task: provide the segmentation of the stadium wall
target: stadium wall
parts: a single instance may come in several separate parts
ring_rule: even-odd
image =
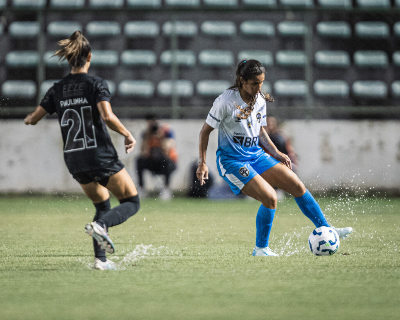
[[[291,139],[299,160],[298,174],[310,190],[317,191],[340,188],[344,186],[363,191],[372,189],[381,190],[393,190],[400,193],[400,121],[384,121],[293,120],[284,122],[284,129]],[[0,120],[0,192],[75,192],[80,191],[79,185],[72,179],[63,162],[61,137],[57,120],[47,118],[34,127],[24,125],[22,120]],[[175,191],[184,191],[189,187],[191,174],[190,168],[198,159],[198,137],[203,121],[195,120],[166,120],[174,130],[176,135],[179,157],[179,167],[173,175],[171,185]],[[140,148],[140,136],[146,125],[143,120],[124,120],[123,122],[139,141],[135,151],[127,156],[124,152],[124,141],[119,135],[112,132],[111,135],[121,159],[125,164],[128,171],[137,182],[134,159],[138,156]],[[215,161],[215,152],[217,145],[217,132],[212,132],[208,154],[208,166],[216,179],[216,183],[224,183],[218,176]],[[149,182],[149,189],[158,181],[149,174],[145,177]]]

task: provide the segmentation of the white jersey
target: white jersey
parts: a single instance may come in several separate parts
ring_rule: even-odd
[[[266,101],[259,93],[251,115],[246,119],[241,119],[238,115],[243,115],[242,110],[248,106],[241,97],[238,89],[228,89],[216,99],[206,119],[206,123],[212,127],[219,129],[218,136],[218,146],[217,155],[221,155],[235,159],[242,160],[249,160],[257,158],[264,152],[259,145],[259,135],[261,126],[266,126]]]

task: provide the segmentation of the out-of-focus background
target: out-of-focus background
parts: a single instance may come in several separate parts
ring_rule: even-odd
[[[24,127],[22,120],[27,113],[32,111],[50,86],[69,72],[68,66],[51,56],[57,48],[57,41],[68,37],[76,30],[81,30],[91,43],[93,52],[90,74],[106,78],[113,96],[112,103],[114,110],[138,140],[138,146],[132,155],[123,154],[123,139],[112,133],[112,138],[125,165],[136,183],[135,158],[139,155],[141,133],[146,127],[145,116],[151,111],[174,129],[179,157],[178,169],[172,175],[171,188],[176,192],[186,192],[191,183],[192,167],[198,156],[198,134],[215,98],[234,82],[237,63],[241,60],[253,58],[262,62],[267,71],[264,89],[275,97],[275,102],[268,105],[268,115],[274,115],[282,121],[282,128],[290,139],[298,159],[297,173],[310,190],[333,190],[344,187],[363,192],[371,190],[400,194],[400,0],[91,0],[0,0],[0,76],[1,90],[0,113],[0,192],[79,192],[79,186],[69,175],[63,163],[61,139],[56,117],[48,117],[35,127]],[[212,132],[207,161],[217,185],[223,184],[216,171],[215,158],[217,132]],[[149,187],[158,182],[148,173]]]

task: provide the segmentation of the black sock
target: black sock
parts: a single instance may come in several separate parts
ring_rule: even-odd
[[[93,204],[96,208],[96,213],[94,217],[93,221],[97,221],[103,217],[106,213],[110,211],[111,207],[110,202],[110,198],[105,201],[100,203]],[[101,248],[93,237],[93,245],[94,249],[95,257],[104,262],[106,261],[106,255],[105,250],[101,249]]]
[[[130,197],[120,200],[120,204],[107,212],[101,219],[97,220],[98,222],[102,223],[107,227],[112,227],[120,224],[124,222],[138,211],[140,207],[139,197],[138,195]]]

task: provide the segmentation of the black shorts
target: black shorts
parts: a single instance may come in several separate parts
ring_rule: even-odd
[[[76,173],[72,175],[74,179],[78,181],[81,184],[87,184],[93,182],[97,182],[101,185],[105,187],[109,181],[109,177],[117,173],[123,169],[124,168],[124,164],[119,160],[118,161],[107,167],[94,170],[90,171]]]

